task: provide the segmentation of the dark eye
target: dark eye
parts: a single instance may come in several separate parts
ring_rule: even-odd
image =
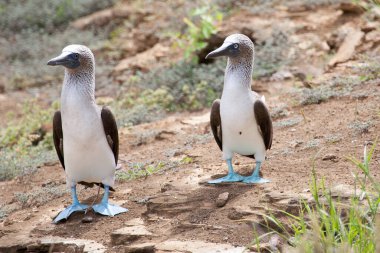
[[[77,53],[73,53],[73,58],[75,59],[79,59],[79,54]]]
[[[239,44],[235,43],[233,46],[234,49],[238,49],[239,48]]]

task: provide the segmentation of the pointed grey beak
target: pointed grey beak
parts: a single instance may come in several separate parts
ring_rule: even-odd
[[[62,54],[54,58],[53,58],[47,62],[47,65],[53,66],[60,65],[64,65],[70,62],[69,55],[71,54],[68,52],[63,52]]]
[[[209,53],[205,58],[206,59],[213,58],[221,56],[228,56],[230,54],[230,50],[229,46],[232,45],[229,43],[222,43],[224,44],[215,50]]]
[[[62,65],[67,68],[72,69],[74,69],[80,66],[79,55],[75,53],[67,52],[62,52],[62,54],[52,59],[47,62],[47,65],[53,66]]]

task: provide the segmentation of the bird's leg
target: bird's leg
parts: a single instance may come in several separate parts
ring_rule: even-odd
[[[75,185],[71,187],[71,191],[72,199],[73,204],[69,206],[58,214],[54,220],[53,222],[56,223],[64,219],[67,219],[73,212],[80,211],[85,211],[88,207],[89,206],[80,203],[77,196],[76,189],[76,185]]]
[[[245,177],[244,176],[243,182],[248,184],[261,183],[266,183],[271,181],[268,180],[260,177],[260,172],[261,162],[256,162],[256,167],[253,172],[251,176]]]
[[[228,175],[224,177],[217,179],[209,181],[208,182],[208,183],[213,184],[215,184],[227,182],[239,182],[243,180],[244,178],[244,177],[236,173],[233,168],[231,159],[227,159],[226,161],[228,166]]]
[[[93,206],[93,210],[98,213],[104,215],[108,216],[112,216],[116,215],[120,213],[123,213],[128,211],[128,209],[116,205],[110,204],[108,203],[109,193],[109,187],[108,185],[104,185],[104,195],[100,203]]]

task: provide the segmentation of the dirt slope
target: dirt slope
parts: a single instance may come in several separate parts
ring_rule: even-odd
[[[5,182],[0,182],[0,200],[15,210],[0,225],[0,252],[26,252],[27,248],[31,251],[49,251],[86,252],[240,252],[253,240],[253,230],[260,234],[265,232],[262,215],[284,210],[297,213],[299,199],[311,199],[309,193],[312,170],[312,161],[315,156],[317,177],[325,179],[327,185],[333,187],[340,186],[344,193],[355,183],[352,174],[357,169],[345,158],[351,155],[361,159],[365,142],[373,142],[380,132],[380,79],[361,82],[352,86],[345,77],[359,74],[352,68],[361,64],[360,58],[327,70],[320,66],[323,61],[318,54],[324,47],[310,51],[303,45],[309,53],[297,60],[293,67],[310,69],[319,76],[310,83],[279,77],[257,82],[252,85],[264,95],[274,117],[274,141],[262,170],[264,177],[270,179],[270,183],[262,185],[228,184],[215,186],[204,183],[209,179],[226,173],[227,167],[211,134],[208,120],[209,110],[193,113],[178,113],[157,122],[120,129],[120,161],[122,168],[118,175],[128,175],[128,171],[139,163],[144,163],[145,168],[160,168],[152,175],[132,180],[118,180],[115,193],[111,194],[111,200],[128,208],[129,212],[112,218],[96,215],[90,210],[87,214],[76,213],[66,222],[57,225],[51,224],[52,218],[67,205],[71,203],[69,193],[64,191],[65,181],[64,172],[59,163],[41,166],[36,173]],[[333,7],[316,11],[302,12],[298,15],[284,11],[291,22],[303,23],[305,30],[296,34],[299,41],[322,37],[327,32],[310,27],[318,14],[325,14],[323,21],[331,25],[324,28],[333,31],[346,20],[341,17],[339,23],[333,18],[337,10]],[[322,83],[340,78],[344,80],[338,85],[325,87],[322,91],[332,88],[336,94],[316,103],[299,105],[299,85],[322,87]],[[242,174],[250,174],[255,163],[252,159],[236,156],[233,161],[235,169]],[[79,199],[91,205],[97,193],[97,189],[79,189]],[[228,191],[228,199],[224,206],[217,207],[218,196]],[[380,168],[380,151],[373,157],[373,168]],[[133,251],[130,245],[136,245],[142,251]],[[33,197],[23,202],[26,193]],[[374,171],[374,176],[380,179],[379,171]],[[280,13],[276,18],[281,20],[285,17]],[[349,93],[339,92],[350,87]],[[253,23],[257,17],[251,17]],[[126,228],[124,232],[117,229]],[[360,22],[353,27],[361,26]]]

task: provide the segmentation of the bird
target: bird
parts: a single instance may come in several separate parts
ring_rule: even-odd
[[[67,220],[72,213],[78,211],[87,211],[88,206],[79,202],[75,188],[78,183],[86,185],[101,185],[104,189],[104,194],[101,202],[91,207],[95,212],[104,215],[111,216],[129,211],[128,209],[108,203],[109,189],[113,190],[115,175],[119,152],[119,141],[118,130],[115,118],[110,109],[98,106],[95,101],[95,59],[91,50],[83,45],[72,44],[65,47],[60,55],[48,61],[46,65],[55,66],[63,66],[65,71],[61,95],[61,110],[55,112],[53,119],[53,139],[56,152],[66,175],[66,184],[70,187],[73,203],[57,215],[53,222],[57,223],[62,220]]]
[[[271,148],[273,136],[273,129],[271,117],[268,109],[265,103],[265,97],[259,95],[251,89],[252,72],[254,61],[254,44],[247,35],[239,34],[233,34],[226,37],[222,45],[218,48],[207,55],[206,59],[224,56],[228,57],[227,64],[225,71],[224,84],[221,99],[216,99],[212,104],[210,116],[210,123],[213,135],[217,144],[223,153],[223,159],[227,161],[228,171],[227,176],[213,180],[207,182],[213,184],[228,182],[241,182],[249,184],[254,183],[266,183],[270,181],[259,176],[261,165],[266,157],[266,151]],[[244,177],[235,172],[232,165],[232,160],[234,153],[256,159],[256,166],[251,175]]]

